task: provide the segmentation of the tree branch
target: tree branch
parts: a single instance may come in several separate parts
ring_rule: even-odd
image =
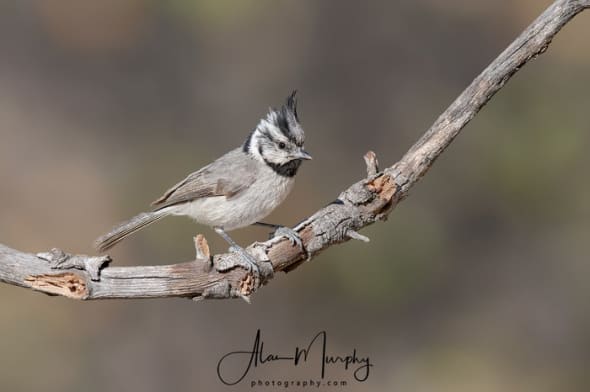
[[[581,11],[590,7],[590,0],[557,0],[541,15],[471,83],[399,162],[379,173],[375,154],[370,152],[365,156],[368,177],[357,182],[341,193],[335,201],[315,213],[294,228],[302,238],[305,251],[291,245],[287,239],[279,237],[250,245],[248,249],[260,261],[261,277],[257,279],[240,267],[236,267],[235,254],[222,254],[211,257],[205,238],[197,235],[195,242],[197,256],[194,261],[172,265],[125,267],[105,267],[110,261],[110,257],[72,256],[56,248],[50,252],[36,255],[25,253],[0,245],[0,281],[50,294],[79,299],[185,297],[196,299],[213,298],[249,298],[250,294],[266,283],[279,271],[289,272],[331,245],[354,239],[369,241],[357,231],[379,220],[385,220],[393,208],[406,197],[410,188],[426,173],[433,163],[464,127],[493,96],[521,67],[545,51],[553,38],[565,24]]]

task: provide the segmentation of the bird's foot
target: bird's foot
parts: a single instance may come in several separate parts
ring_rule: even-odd
[[[240,266],[244,268],[249,272],[250,272],[256,277],[260,277],[260,269],[258,265],[258,261],[242,247],[236,245],[230,246],[229,251],[232,253],[237,253],[240,257],[240,261],[234,265]]]
[[[278,236],[282,236],[286,238],[291,242],[292,246],[297,246],[302,250],[304,250],[302,240],[298,233],[294,230],[288,227],[284,226],[280,226],[274,231],[273,235],[274,237]]]

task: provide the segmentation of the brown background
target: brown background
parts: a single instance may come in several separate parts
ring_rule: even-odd
[[[367,383],[353,383],[350,374],[331,369],[329,378],[349,380],[346,390],[443,391],[522,391],[587,390],[590,355],[589,262],[590,205],[588,107],[590,14],[582,14],[558,35],[548,53],[526,67],[481,112],[387,221],[364,230],[372,243],[351,242],[331,249],[288,276],[281,275],[255,296],[252,306],[240,301],[195,303],[185,300],[112,301],[85,303],[49,297],[14,287],[0,285],[0,390],[12,391],[44,390],[49,391],[190,391],[223,389],[215,374],[216,361],[226,352],[249,347],[257,328],[262,329],[269,350],[285,353],[327,329],[329,351],[345,354],[356,348],[376,363]],[[545,1],[273,1],[269,0],[208,1],[3,1],[0,6],[0,243],[35,253],[56,246],[75,252],[92,252],[91,241],[115,223],[140,211],[169,186],[241,142],[270,105],[279,105],[293,87],[300,90],[300,113],[314,160],[303,165],[294,193],[268,220],[292,225],[332,200],[339,192],[364,174],[363,153],[372,148],[387,166],[399,158],[455,97],[549,2]],[[170,218],[130,239],[112,252],[117,265],[158,264],[193,258],[192,235],[204,232],[215,251],[225,250],[225,244],[210,231],[183,218]],[[283,364],[255,370],[249,379],[317,379],[317,365],[295,369]],[[259,227],[233,233],[244,244],[268,235]]]

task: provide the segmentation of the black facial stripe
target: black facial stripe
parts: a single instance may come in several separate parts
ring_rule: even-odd
[[[301,163],[301,160],[297,159],[288,162],[284,164],[278,164],[270,162],[265,159],[264,158],[264,162],[276,172],[279,175],[286,177],[294,177],[296,174]]]
[[[265,131],[261,131],[261,134],[272,143],[276,143],[276,141],[272,135],[268,130],[263,130]]]
[[[275,139],[273,135],[269,132],[266,129],[265,131],[261,131],[261,134],[269,141],[274,144],[277,144],[281,142],[281,140],[279,140]],[[296,143],[293,138],[289,138],[289,140],[295,143]]]
[[[289,140],[290,141],[295,144],[299,146],[299,142],[300,143],[294,136],[295,135],[289,134],[288,138]]]
[[[253,131],[251,131],[246,140],[243,146],[243,152],[248,153],[250,152],[251,140],[255,131],[254,129]]]

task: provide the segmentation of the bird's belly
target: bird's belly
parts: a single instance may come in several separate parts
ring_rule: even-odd
[[[271,213],[287,196],[293,186],[293,178],[279,177],[273,181],[255,182],[246,190],[236,196],[229,198],[221,196],[198,199],[182,205],[176,206],[177,210],[172,213],[179,215],[187,215],[199,223],[210,226],[217,226],[222,227],[226,230],[231,230],[247,226],[261,220]]]

